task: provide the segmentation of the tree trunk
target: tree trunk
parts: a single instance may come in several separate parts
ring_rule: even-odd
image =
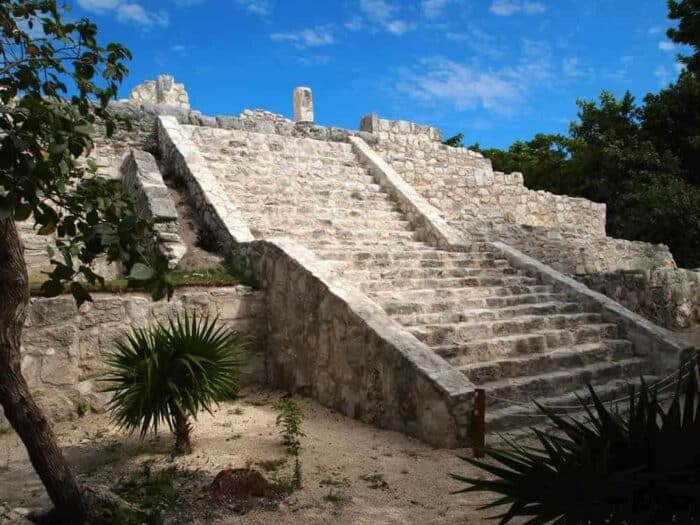
[[[0,402],[10,423],[22,440],[28,452],[32,465],[42,481],[54,505],[62,523],[83,523],[85,519],[85,510],[80,488],[59,448],[54,434],[46,418],[31,396],[28,386],[21,372],[21,358],[20,351],[22,330],[29,304],[29,285],[26,265],[23,255],[23,247],[13,219],[0,220],[0,306],[0,382]]]
[[[174,430],[176,439],[175,450],[177,454],[188,454],[192,452],[191,435],[191,426],[186,415],[180,409],[176,408],[174,410]]]

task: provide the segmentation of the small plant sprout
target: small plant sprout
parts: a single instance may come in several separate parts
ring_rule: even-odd
[[[283,398],[274,406],[279,412],[276,421],[276,426],[281,427],[280,431],[282,435],[284,444],[289,454],[294,456],[298,455],[300,447],[300,442],[299,438],[305,436],[301,429],[301,424],[303,420],[303,414],[299,406],[294,400],[287,398]]]

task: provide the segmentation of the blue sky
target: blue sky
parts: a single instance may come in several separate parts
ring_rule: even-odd
[[[385,118],[410,120],[441,127],[447,136],[463,130],[468,143],[478,142],[483,146],[505,147],[515,140],[531,138],[536,132],[563,132],[576,114],[575,98],[595,98],[603,88],[620,95],[628,88],[639,98],[675,79],[679,70],[674,56],[679,50],[664,35],[668,22],[665,0],[71,0],[74,15],[88,16],[98,23],[103,39],[125,44],[135,53],[122,97],[135,85],[160,73],[173,74],[188,90],[193,107],[210,115],[239,113],[243,108],[261,108],[291,116],[292,89],[303,84],[313,88],[318,123],[356,129],[362,115],[375,111]]]

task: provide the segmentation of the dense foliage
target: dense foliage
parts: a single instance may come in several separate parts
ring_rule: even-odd
[[[89,298],[87,291],[75,278],[80,275],[83,280],[93,284],[101,282],[101,277],[92,271],[91,262],[104,253],[108,262],[119,261],[134,271],[133,277],[143,281],[153,280],[149,288],[159,298],[171,292],[166,282],[154,278],[163,265],[141,247],[149,245],[150,225],[137,217],[121,186],[97,176],[95,163],[83,159],[92,151],[94,130],[99,126],[110,136],[118,125],[129,125],[109,111],[108,102],[117,96],[118,86],[128,72],[124,62],[131,58],[130,51],[115,42],[103,46],[97,43],[97,26],[86,18],[66,23],[55,0],[1,1],[0,6],[0,50],[3,65],[0,71],[0,162],[0,218],[11,217],[18,221],[32,218],[40,235],[55,234],[58,251],[52,254],[53,271],[43,288],[45,294],[51,296],[61,293],[66,282],[79,303]]]
[[[695,54],[680,58],[687,67],[675,82],[656,94],[647,94],[641,107],[628,91],[619,99],[604,90],[597,101],[578,101],[578,120],[572,123],[567,135],[537,134],[531,141],[517,141],[506,150],[480,148],[478,144],[470,146],[491,159],[496,170],[508,172],[522,171],[528,187],[605,202],[608,207],[608,232],[611,236],[669,245],[679,265],[685,267],[700,267],[700,78],[698,45],[700,41],[700,1],[696,0],[669,1],[669,17],[679,20],[678,26],[667,33],[676,42],[692,46]]]
[[[111,385],[105,390],[114,394],[109,406],[118,425],[131,431],[138,429],[143,437],[150,429],[157,431],[159,424],[166,423],[176,436],[176,450],[182,453],[191,450],[189,418],[195,418],[200,409],[208,411],[213,403],[233,394],[236,388],[242,362],[242,353],[245,347],[242,335],[218,325],[217,319],[186,313],[172,317],[164,324],[158,323],[150,327],[132,330],[115,343],[115,351],[107,360],[109,371],[105,381]]]
[[[518,518],[526,518],[524,523],[552,523],[573,525],[595,523],[650,525],[670,523],[695,523],[700,516],[700,413],[698,403],[698,384],[693,367],[689,366],[689,380],[677,382],[673,403],[665,410],[656,389],[643,384],[638,395],[631,395],[629,410],[622,415],[607,408],[590,388],[595,409],[585,408],[588,418],[583,422],[557,416],[545,408],[540,408],[557,430],[551,432],[535,431],[541,447],[528,447],[510,442],[507,449],[487,449],[486,454],[492,461],[464,460],[490,474],[489,478],[454,475],[455,479],[470,485],[460,492],[492,492],[498,495],[497,499],[483,508],[510,505],[500,517],[502,525]]]

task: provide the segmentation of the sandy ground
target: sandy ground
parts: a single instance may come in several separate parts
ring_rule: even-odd
[[[451,495],[462,485],[448,477],[448,473],[481,475],[456,456],[465,451],[437,449],[398,433],[380,430],[340,415],[307,399],[297,399],[305,417],[300,458],[303,476],[303,487],[285,500],[276,511],[255,510],[241,517],[226,509],[189,515],[186,510],[171,509],[168,521],[210,523],[283,524],[302,523],[377,524],[421,523],[486,523],[487,515],[475,508],[491,499],[485,495]],[[79,420],[55,425],[56,432],[70,462],[82,477],[112,486],[148,465],[155,470],[175,465],[198,473],[181,487],[189,502],[201,500],[205,490],[219,470],[249,466],[265,471],[258,463],[287,458],[275,420],[277,413],[271,406],[281,397],[279,392],[248,390],[238,400],[220,405],[213,415],[202,414],[195,425],[194,436],[195,451],[192,455],[174,458],[169,454],[173,442],[166,431],[142,441],[116,431],[105,415],[89,415]],[[20,441],[13,433],[0,436],[0,504],[10,508],[38,509],[50,505],[45,492],[32,470]],[[293,460],[289,460],[276,472],[265,472],[268,477],[291,475]]]

